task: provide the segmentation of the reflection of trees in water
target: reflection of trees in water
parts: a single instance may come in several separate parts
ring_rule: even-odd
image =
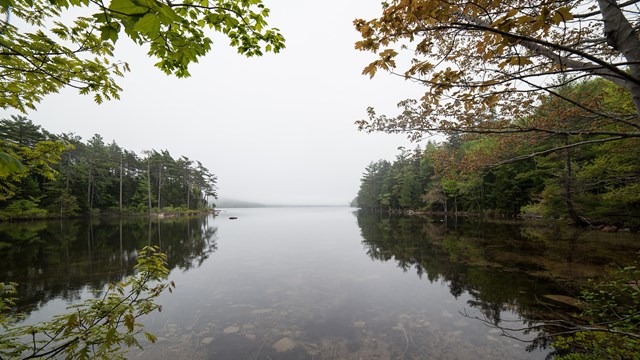
[[[79,299],[84,290],[95,290],[97,296],[107,283],[119,280],[132,274],[139,249],[148,244],[159,245],[167,255],[169,268],[189,269],[200,266],[217,248],[216,227],[212,226],[208,217],[196,217],[185,219],[150,220],[145,218],[73,220],[8,224],[0,224],[0,282],[19,282],[19,307],[26,312],[33,311],[56,297],[71,301]]]
[[[209,255],[217,250],[217,238],[216,236],[217,228],[209,225],[210,217],[192,219],[189,221],[177,221],[171,226],[167,226],[172,222],[158,221],[155,225],[160,230],[157,234],[163,233],[160,242],[161,246],[161,250],[167,254],[170,269],[177,268],[184,270],[188,270],[192,268],[201,266],[204,261],[208,259]],[[174,229],[174,233],[168,234],[166,233]]]
[[[369,214],[359,214],[358,222],[368,255],[374,259],[384,261],[395,260],[403,271],[415,270],[420,278],[426,277],[430,282],[440,281],[447,283],[450,293],[457,298],[465,293],[469,294],[468,306],[479,310],[488,322],[497,326],[502,322],[502,315],[504,311],[514,312],[525,321],[534,319],[540,308],[532,294],[553,292],[554,284],[546,280],[530,276],[514,267],[507,258],[503,259],[494,252],[497,247],[504,248],[511,252],[517,252],[536,249],[523,249],[532,245],[518,244],[511,239],[518,239],[519,231],[510,227],[500,229],[493,227],[490,232],[475,224],[447,223],[446,219],[433,221],[410,217],[381,217]]]
[[[631,262],[633,255],[640,245],[632,239],[614,238],[602,239],[600,235],[555,227],[528,227],[511,224],[450,221],[443,219],[430,220],[414,217],[386,217],[374,214],[360,213],[357,218],[367,253],[371,258],[382,261],[394,260],[403,271],[415,270],[420,278],[426,277],[430,282],[441,281],[446,282],[452,295],[457,297],[466,292],[470,295],[469,305],[480,310],[493,324],[500,324],[502,311],[512,311],[524,319],[538,319],[559,308],[542,306],[539,295],[577,293],[577,285],[582,285],[587,278],[603,272],[602,264]],[[630,252],[629,246],[635,246]]]

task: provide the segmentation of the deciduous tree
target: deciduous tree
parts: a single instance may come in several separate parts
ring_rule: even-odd
[[[147,47],[149,56],[158,60],[155,65],[165,73],[183,77],[189,76],[188,66],[197,61],[212,49],[211,30],[225,35],[241,55],[260,56],[266,51],[279,52],[284,46],[284,39],[278,29],[268,27],[266,20],[270,11],[258,0],[196,0],[174,1],[138,0],[0,0],[0,10],[8,15],[0,33],[0,108],[16,108],[23,111],[34,108],[45,95],[57,92],[64,87],[76,88],[81,94],[91,94],[98,103],[104,100],[118,98],[121,90],[115,79],[130,69],[128,64],[115,58],[114,51],[122,37],[128,37],[137,44]]]
[[[420,99],[405,100],[400,103],[401,114],[391,117],[376,114],[375,110],[369,108],[369,119],[356,122],[359,128],[366,131],[407,132],[412,139],[419,139],[428,133],[439,132],[458,133],[563,135],[568,140],[546,151],[554,151],[583,145],[640,137],[640,50],[638,1],[594,0],[554,0],[550,1],[522,0],[494,1],[395,0],[383,3],[381,16],[371,20],[358,19],[354,22],[363,39],[355,44],[357,49],[377,53],[379,57],[364,69],[364,73],[373,77],[378,70],[386,70],[426,86],[425,95]],[[601,97],[582,97],[580,92],[561,92],[560,87],[597,77],[616,85],[613,89],[629,98],[631,106],[606,106]],[[570,105],[571,116],[564,116],[561,121],[535,115],[537,105],[552,97]]]

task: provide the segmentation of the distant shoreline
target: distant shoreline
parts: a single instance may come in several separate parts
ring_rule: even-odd
[[[350,205],[315,205],[313,204],[309,205],[287,204],[274,205],[272,204],[258,204],[260,205],[244,206],[226,206],[222,205],[216,206],[216,209],[221,209],[244,208],[330,208],[335,207],[346,208],[350,208]]]
[[[348,202],[341,204],[311,204],[282,203],[278,204],[270,203],[263,203],[241,200],[226,198],[218,198],[215,202],[215,207],[218,208],[272,208],[295,207],[350,207]]]

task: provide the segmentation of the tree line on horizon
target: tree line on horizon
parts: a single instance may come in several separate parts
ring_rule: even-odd
[[[410,210],[451,213],[479,213],[506,217],[567,218],[582,226],[610,224],[638,229],[640,224],[640,160],[637,155],[640,150],[640,138],[621,139],[615,142],[595,142],[577,147],[567,147],[559,151],[548,151],[566,143],[567,135],[522,133],[502,134],[474,134],[451,131],[447,135],[447,140],[440,143],[428,142],[423,150],[419,147],[412,151],[403,148],[393,161],[381,160],[371,163],[366,167],[355,202],[359,208],[381,211],[400,212]],[[633,107],[630,97],[614,84],[597,79],[560,87],[558,91],[579,98],[605,111],[615,108]],[[513,122],[545,121],[552,126],[579,129],[582,123],[593,122],[593,118],[587,113],[561,103],[556,97],[548,97],[537,106],[532,119],[517,119]],[[602,131],[615,131],[618,125],[604,122],[599,125]]]
[[[72,216],[104,213],[123,214],[147,214],[165,212],[195,212],[211,207],[211,200],[216,198],[216,177],[199,161],[182,156],[175,158],[166,150],[148,150],[139,155],[118,145],[115,141],[108,143],[98,134],[85,141],[79,136],[72,134],[52,134],[23,116],[11,116],[11,118],[0,120],[0,151],[21,161],[16,170],[0,177],[0,220],[27,218],[68,217]]]

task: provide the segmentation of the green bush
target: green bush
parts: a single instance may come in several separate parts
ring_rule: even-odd
[[[140,251],[135,268],[137,274],[125,280],[111,285],[102,297],[88,300],[68,308],[69,313],[56,316],[50,321],[27,326],[18,325],[23,316],[14,313],[13,308],[15,304],[16,284],[0,284],[0,359],[50,358],[85,359],[125,359],[125,353],[132,345],[141,348],[137,337],[141,334],[151,342],[155,342],[156,338],[153,334],[146,332],[138,321],[139,318],[161,308],[154,301],[166,288],[171,292],[174,286],[173,282],[165,282],[169,272],[166,266],[166,255],[159,252],[157,247],[146,247]]]
[[[605,280],[593,283],[592,289],[583,291],[581,297],[585,307],[580,317],[588,320],[588,324],[576,327],[570,334],[558,336],[554,341],[554,347],[559,355],[555,359],[566,360],[611,359],[640,359],[640,266],[635,265],[623,268],[610,273]]]
[[[8,205],[2,213],[5,218],[12,219],[30,219],[45,218],[48,214],[47,210],[39,208],[37,202],[30,200],[23,199],[13,201]]]

